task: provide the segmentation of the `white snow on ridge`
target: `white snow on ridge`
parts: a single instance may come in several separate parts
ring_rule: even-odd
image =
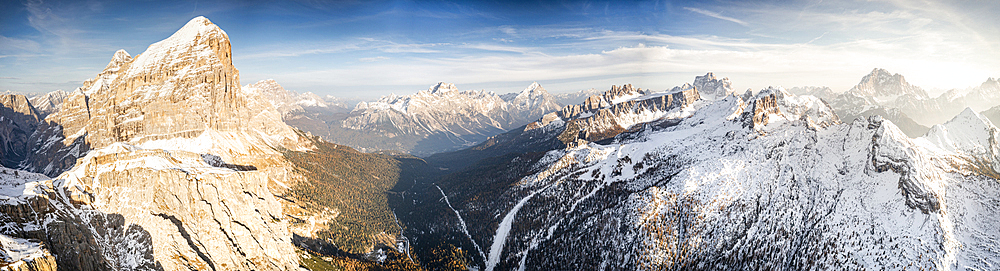
[[[30,241],[26,239],[18,238],[2,234],[0,234],[0,259],[8,263],[29,260],[44,256],[48,253],[41,247],[41,243]]]
[[[206,45],[198,45],[195,39],[209,36],[228,37],[226,33],[215,25],[205,17],[200,16],[192,19],[179,30],[174,33],[168,38],[149,46],[146,51],[136,57],[126,73],[124,77],[128,78],[134,75],[148,72],[151,69],[156,68],[155,65],[165,65],[169,66],[170,61],[177,61],[182,54],[194,53],[196,55],[200,56],[209,54],[212,51],[202,48],[191,48],[197,46],[208,46]],[[169,61],[165,64],[163,60]]]
[[[948,151],[963,151],[975,154],[985,154],[990,147],[989,139],[997,134],[996,127],[986,118],[978,114],[970,108],[967,108],[953,119],[943,124],[933,126],[923,138]]]

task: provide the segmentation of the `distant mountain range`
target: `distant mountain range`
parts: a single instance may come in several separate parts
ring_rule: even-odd
[[[518,93],[498,94],[482,91],[459,91],[454,84],[438,83],[427,90],[404,96],[388,95],[376,101],[359,103],[348,113],[324,112],[315,108],[291,112],[283,117],[292,126],[322,137],[326,140],[367,151],[393,151],[425,156],[433,153],[454,150],[475,144],[489,137],[532,121],[549,112],[557,110],[560,106],[555,100],[541,85],[534,83]]]
[[[968,107],[980,112],[1000,104],[1000,84],[995,78],[989,78],[979,86],[963,90],[953,89],[933,99],[922,88],[909,84],[902,75],[891,73],[883,69],[874,69],[855,86],[846,92],[838,94],[825,87],[809,87],[791,88],[790,92],[802,95],[813,95],[828,101],[841,117],[848,119],[880,115],[892,121],[910,137],[919,137],[928,131],[930,126],[945,122]]]

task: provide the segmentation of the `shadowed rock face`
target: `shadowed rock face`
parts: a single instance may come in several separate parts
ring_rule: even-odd
[[[627,84],[620,87],[616,86],[612,86],[611,89],[600,94],[591,96],[584,100],[583,104],[568,105],[564,106],[559,112],[559,116],[562,118],[575,118],[582,114],[589,112],[593,112],[603,108],[612,106],[616,101],[614,100],[629,97],[637,97],[648,93],[646,91],[640,88],[633,88],[632,84]]]
[[[33,133],[39,122],[39,117],[37,112],[24,95],[16,95],[6,94],[0,96],[0,165],[11,168],[16,168],[20,163],[26,159],[29,151],[29,137]]]

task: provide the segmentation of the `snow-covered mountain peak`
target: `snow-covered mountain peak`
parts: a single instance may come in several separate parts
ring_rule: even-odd
[[[1000,134],[997,129],[991,121],[970,108],[967,108],[959,114],[944,124],[935,125],[922,138],[947,151],[961,151],[975,156],[990,155],[994,155],[998,154],[996,139]]]
[[[169,67],[187,57],[198,59],[209,57],[217,58],[227,65],[231,66],[231,53],[228,35],[221,29],[206,18],[200,16],[191,20],[168,38],[149,46],[146,51],[136,57],[127,72],[127,77],[145,72],[150,72],[165,66]]]
[[[1000,91],[1000,80],[997,80],[999,79],[993,77],[989,77],[986,81],[981,84],[980,87],[982,89],[992,89]]]
[[[218,33],[223,35],[227,35],[223,30],[211,22],[210,20],[203,16],[199,16],[192,19],[172,35],[165,41],[181,41],[192,40],[200,36]]]
[[[524,90],[521,92],[530,92],[536,89],[537,88],[541,87],[539,83],[536,81],[531,84]]]
[[[390,149],[425,154],[449,150],[464,145],[469,145],[504,131],[529,123],[545,114],[559,109],[559,105],[554,101],[554,97],[546,92],[537,82],[520,92],[500,95],[486,91],[459,91],[455,84],[440,82],[425,91],[420,91],[415,94],[401,96],[393,95],[384,96],[375,102],[359,102],[351,112],[349,117],[343,121],[341,127],[366,133],[375,133],[390,139],[373,145],[353,145],[361,148]],[[442,144],[447,147],[432,150],[424,149],[415,150],[412,142],[397,141],[393,139],[418,141],[428,139],[436,144]],[[352,144],[353,139],[337,141]]]
[[[432,86],[428,89],[432,94],[445,93],[445,92],[458,91],[457,87],[452,83],[451,83],[440,82],[433,86]]]
[[[533,83],[520,92],[501,95],[505,100],[512,101],[516,103],[523,103],[528,101],[526,100],[536,99],[540,98],[544,96],[549,96],[548,92],[537,82],[533,82]],[[508,98],[512,96],[514,98]]]
[[[273,79],[265,79],[255,83],[247,85],[244,90],[252,94],[265,95],[265,97],[282,96],[288,96],[287,91],[279,84]]]
[[[337,101],[335,97],[329,95],[329,102],[322,97],[311,92],[299,93],[284,88],[277,82],[273,79],[265,79],[252,84],[246,85],[242,89],[246,95],[268,101],[283,117],[292,112],[304,112],[308,109],[315,109],[319,108],[326,109],[331,109],[331,105],[339,110],[348,110],[347,106]]]
[[[696,88],[697,88],[703,99],[714,100],[722,99],[728,95],[733,93],[732,85],[728,78],[717,79],[713,72],[709,72],[703,76],[696,76],[692,84]]]
[[[892,101],[901,96],[907,95],[911,95],[918,99],[929,99],[928,94],[922,89],[908,83],[902,75],[898,74],[893,74],[884,69],[879,68],[875,68],[872,72],[862,78],[860,82],[848,92],[864,97],[874,98],[876,102],[885,102]]]
[[[109,63],[104,70],[104,73],[112,72],[116,72],[126,63],[132,61],[132,56],[128,52],[123,49],[120,49],[114,53],[112,59]]]

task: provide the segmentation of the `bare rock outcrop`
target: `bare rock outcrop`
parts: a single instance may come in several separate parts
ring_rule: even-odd
[[[81,164],[53,181],[54,186],[65,195],[72,204],[68,209],[83,211],[90,209],[120,216],[124,225],[134,225],[147,232],[152,251],[151,257],[166,270],[191,269],[289,270],[297,267],[297,259],[292,247],[287,222],[282,221],[281,205],[268,189],[270,171],[241,171],[213,165],[201,155],[182,151],[146,150],[124,145],[115,145],[90,154],[81,160]]]
[[[640,96],[640,98],[632,97],[645,93],[640,89],[633,89],[631,85],[625,85],[621,87],[614,87],[604,94],[590,97],[581,105],[566,106],[560,113],[562,118],[567,120],[567,128],[558,138],[568,145],[580,139],[588,141],[597,141],[613,137],[627,130],[636,124],[652,121],[661,117],[653,117],[688,106],[701,98],[698,89],[691,88],[669,94]]]

